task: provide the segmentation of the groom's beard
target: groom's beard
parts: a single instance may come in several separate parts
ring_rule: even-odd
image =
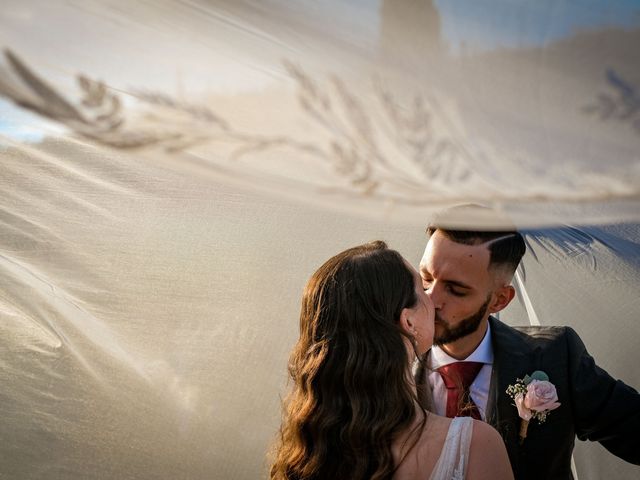
[[[475,332],[478,328],[488,309],[491,298],[490,294],[487,299],[477,312],[462,320],[459,324],[454,327],[450,327],[444,320],[440,318],[437,311],[435,321],[437,325],[439,325],[442,330],[440,334],[436,334],[434,338],[434,345],[439,346],[451,343],[466,336]]]

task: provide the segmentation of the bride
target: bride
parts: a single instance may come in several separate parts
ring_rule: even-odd
[[[466,417],[451,419],[438,416],[421,408],[411,370],[412,363],[431,347],[434,328],[434,307],[424,291],[418,273],[395,251],[387,248],[384,242],[378,241],[349,249],[329,259],[312,276],[304,290],[300,319],[300,337],[290,357],[289,372],[293,386],[285,402],[284,416],[270,474],[272,480],[358,479],[470,479],[513,479],[505,447],[498,433],[488,424]]]

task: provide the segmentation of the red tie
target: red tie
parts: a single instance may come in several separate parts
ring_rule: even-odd
[[[480,412],[470,396],[469,388],[473,381],[484,364],[480,362],[456,362],[436,369],[440,374],[447,389],[447,399],[446,416],[451,418],[458,416],[470,416],[476,419],[481,419]]]

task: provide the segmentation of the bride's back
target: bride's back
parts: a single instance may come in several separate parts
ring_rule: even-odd
[[[466,417],[451,419],[429,413],[424,429],[412,449],[411,442],[407,442],[407,433],[398,439],[393,446],[394,458],[399,464],[393,480],[513,480],[513,475],[503,441],[495,429],[486,423]]]

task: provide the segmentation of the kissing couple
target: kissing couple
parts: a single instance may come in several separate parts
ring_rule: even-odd
[[[510,327],[495,317],[516,297],[511,281],[527,247],[522,236],[513,226],[489,231],[450,224],[453,217],[498,214],[481,206],[461,206],[439,213],[427,227],[427,245],[418,272],[399,254],[380,240],[348,249],[327,260],[312,276],[304,290],[300,318],[300,337],[290,356],[289,371],[292,388],[284,402],[284,414],[269,476],[274,480],[350,479],[433,479],[572,479],[571,458],[576,438],[600,442],[612,454],[640,466],[640,450],[635,439],[640,428],[640,394],[596,365],[577,333],[568,326]]]

